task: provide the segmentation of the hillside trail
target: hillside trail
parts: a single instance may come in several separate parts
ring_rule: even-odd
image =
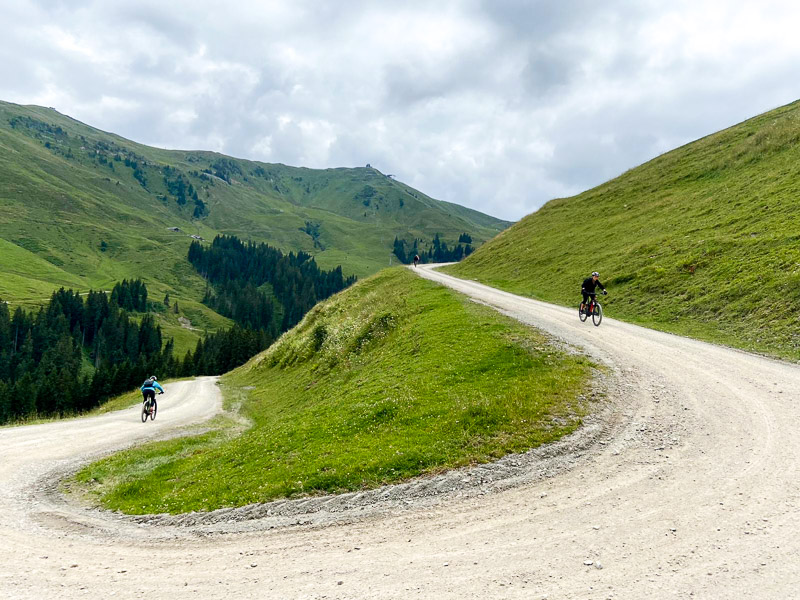
[[[156,524],[68,504],[54,489],[58,477],[100,453],[209,418],[220,409],[219,394],[212,377],[171,385],[155,423],[140,424],[136,409],[82,420],[0,429],[0,597],[7,598],[526,598],[800,598],[800,412],[797,385],[800,367],[607,319],[598,328],[578,320],[576,310],[545,304],[447,276],[426,266],[415,271],[543,330],[606,364],[613,384],[606,402],[613,417],[589,450],[556,474],[480,495],[444,494],[436,503],[402,499],[383,510],[291,527],[244,526],[217,518],[214,528]]]

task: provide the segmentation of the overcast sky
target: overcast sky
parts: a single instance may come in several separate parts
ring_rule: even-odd
[[[508,0],[366,1],[236,0],[207,2],[199,0],[1,0],[0,5],[0,100],[50,106],[83,122],[146,144],[169,148],[214,150],[239,157],[317,168],[371,164],[436,198],[457,202],[506,219],[516,220],[555,197],[572,195],[600,183],[667,150],[800,97],[800,3],[785,1],[538,1]]]

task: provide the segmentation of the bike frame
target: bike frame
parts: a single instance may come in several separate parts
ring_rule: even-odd
[[[585,304],[586,310],[588,311],[588,315],[592,315],[593,313],[596,302],[596,297],[595,299],[596,294],[590,294],[589,302]]]
[[[142,422],[146,422],[148,417],[152,420],[154,420],[154,413],[157,409],[157,401],[155,398],[155,396],[151,397],[148,396],[142,403]]]
[[[585,322],[590,317],[592,322],[595,326],[599,326],[602,321],[602,305],[596,300],[597,293],[587,293],[583,292],[589,298],[584,302],[582,298],[579,310],[579,318],[581,322]]]

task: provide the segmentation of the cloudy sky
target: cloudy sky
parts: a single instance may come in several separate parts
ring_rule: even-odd
[[[437,198],[457,202],[506,219],[518,219],[554,197],[574,194],[604,181],[667,150],[800,97],[800,3],[787,1],[677,0],[665,1],[445,0],[430,1],[190,0],[2,0],[0,7],[0,100],[49,106],[89,124],[146,144],[170,148],[215,150],[239,157],[319,168],[370,164]]]

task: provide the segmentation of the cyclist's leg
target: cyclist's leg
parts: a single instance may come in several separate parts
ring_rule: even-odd
[[[151,401],[151,413],[152,411],[152,406],[155,402],[155,391],[152,389],[146,389],[148,390],[144,390],[147,398],[148,396]]]

